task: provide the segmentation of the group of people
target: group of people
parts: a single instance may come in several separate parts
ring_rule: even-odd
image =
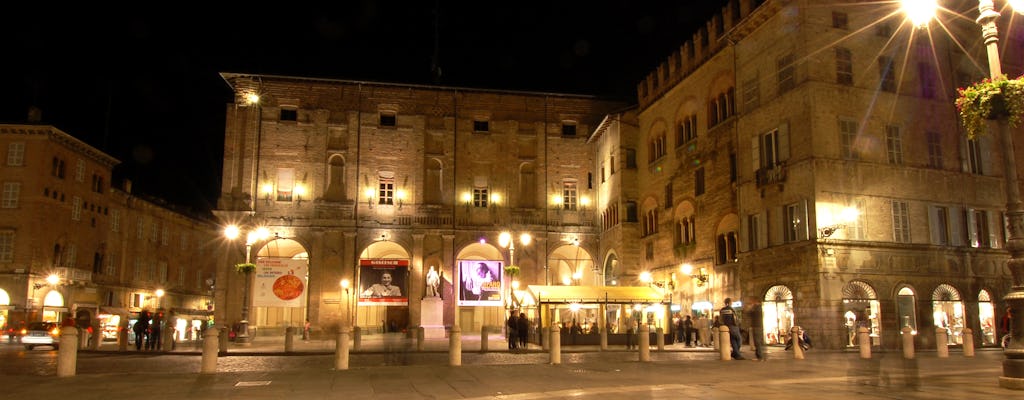
[[[524,313],[518,313],[512,311],[506,323],[506,330],[509,350],[523,350],[527,349],[528,338],[530,327],[530,322]]]
[[[162,312],[154,316],[147,310],[142,310],[137,321],[132,328],[135,336],[135,344],[137,351],[141,351],[144,346],[146,350],[162,350],[161,332],[162,322]]]

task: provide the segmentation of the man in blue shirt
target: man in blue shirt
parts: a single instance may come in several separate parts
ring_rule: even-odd
[[[725,304],[719,313],[722,324],[728,327],[729,331],[731,348],[731,358],[734,360],[744,360],[745,358],[740,354],[741,338],[741,333],[736,318],[735,311],[731,308],[732,298],[725,298],[724,302]]]

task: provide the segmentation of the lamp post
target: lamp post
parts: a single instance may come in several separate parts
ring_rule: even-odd
[[[508,269],[510,294],[509,292],[509,309],[514,309],[514,290],[520,285],[515,275],[518,275],[517,267],[514,261],[515,249],[514,240],[512,240],[512,236],[508,231],[504,231],[499,234],[499,245],[503,248],[507,248],[509,253],[509,262],[508,267],[516,267]],[[522,233],[519,237],[519,242],[524,246],[528,245],[532,240],[532,236],[528,233]]]
[[[999,116],[996,124],[998,132],[994,132],[1002,142],[1007,202],[1007,222],[1009,234],[1005,245],[1011,256],[1007,264],[1012,276],[1012,286],[1010,291],[1004,298],[1011,310],[1011,342],[1005,351],[1006,358],[1003,362],[1003,376],[1000,376],[1000,387],[1024,391],[1024,210],[1021,203],[1013,143],[1007,116]],[[981,28],[982,37],[985,45],[989,69],[989,78],[996,79],[1003,77],[998,47],[998,32],[996,21],[1000,16],[992,0],[978,0],[979,16],[976,21]],[[938,8],[936,0],[903,0],[902,6],[907,16],[918,26],[925,26],[934,16]],[[1023,12],[1022,1],[1008,0],[1009,4],[1019,13]]]
[[[250,343],[250,338],[248,334],[248,317],[250,304],[249,293],[249,288],[251,285],[251,248],[256,242],[265,240],[270,237],[269,229],[263,227],[259,227],[254,230],[250,231],[246,234],[245,249],[245,266],[239,269],[245,276],[243,287],[243,300],[241,310],[241,319],[239,322],[239,331],[236,337],[236,343],[246,345]],[[226,226],[224,233],[229,240],[235,240],[241,235],[241,228],[235,225]]]

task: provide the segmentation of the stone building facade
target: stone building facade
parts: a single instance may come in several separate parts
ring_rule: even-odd
[[[709,302],[719,309],[727,296],[745,308],[752,297],[763,301],[767,343],[784,343],[792,326],[803,326],[818,346],[837,348],[854,345],[849,333],[862,326],[870,329],[873,343],[886,348],[898,348],[902,328],[910,327],[919,345],[935,347],[935,330],[946,331],[950,345],[962,344],[962,331],[970,327],[978,345],[996,345],[995,323],[1002,315],[1001,299],[1010,289],[1004,216],[1006,200],[1002,159],[1005,149],[988,136],[967,140],[953,106],[957,89],[985,76],[984,55],[977,26],[968,19],[946,23],[969,52],[965,54],[945,32],[915,30],[903,25],[897,6],[862,5],[858,2],[760,1],[731,1],[638,86],[640,213],[644,224],[639,242],[645,247],[644,268],[655,273],[655,281],[671,282],[684,312],[704,312]],[[1006,60],[1020,60],[1021,42],[1014,37],[1004,42]],[[1012,77],[1021,70],[1019,63],[1007,62],[1002,66]],[[682,273],[682,264],[690,264],[695,272]],[[971,7],[960,7],[970,17]]]
[[[205,254],[216,231],[209,218],[200,218],[153,200],[140,198],[127,191],[111,187],[111,170],[120,161],[52,126],[37,124],[0,124],[0,148],[5,152],[0,174],[3,189],[0,217],[0,312],[4,327],[19,328],[25,323],[36,321],[61,321],[69,317],[94,327],[93,346],[103,339],[114,340],[119,326],[124,327],[144,309],[155,311],[159,308],[187,323],[204,323],[211,314],[213,260]],[[162,290],[163,298],[156,297],[157,290]]]

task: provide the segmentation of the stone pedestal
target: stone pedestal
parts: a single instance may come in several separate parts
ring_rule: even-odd
[[[425,297],[421,303],[421,316],[420,325],[423,329],[424,339],[445,338],[445,328],[443,322],[443,300],[439,297]]]

